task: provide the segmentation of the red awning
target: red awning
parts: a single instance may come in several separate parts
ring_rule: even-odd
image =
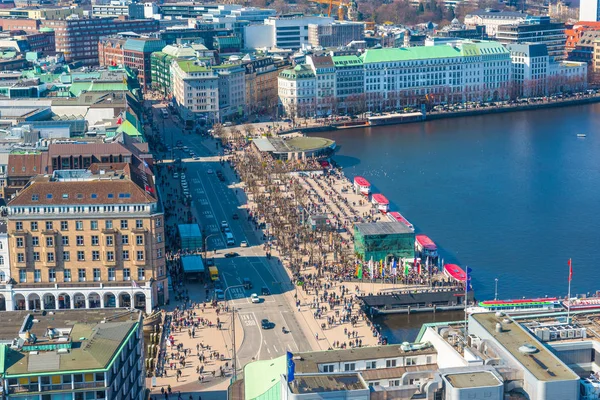
[[[423,248],[430,250],[437,250],[437,247],[435,243],[427,236],[423,234],[416,234],[416,239]]]
[[[378,204],[385,205],[389,204],[389,202],[387,198],[382,194],[373,194],[372,197],[373,201],[377,202]]]
[[[370,183],[364,178],[360,176],[356,176],[355,178],[354,176],[354,182],[360,186],[366,187],[370,187]]]

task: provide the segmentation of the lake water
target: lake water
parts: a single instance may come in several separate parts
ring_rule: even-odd
[[[494,279],[498,278],[499,299],[539,296],[566,296],[568,281],[567,259],[573,258],[572,293],[593,292],[600,287],[600,223],[600,104],[555,109],[441,120],[422,123],[332,132],[318,135],[334,139],[340,147],[334,158],[342,166],[348,176],[362,175],[373,184],[373,193],[383,193],[390,200],[392,210],[399,210],[415,227],[417,233],[425,233],[437,243],[445,262],[454,262],[473,269],[473,285],[478,299],[494,298]],[[578,132],[587,134],[586,138],[577,138]]]

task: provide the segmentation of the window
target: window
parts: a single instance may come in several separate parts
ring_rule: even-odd
[[[99,268],[94,268],[93,271],[93,280],[96,281],[100,281],[101,279],[101,272]]]
[[[416,358],[414,357],[406,357],[405,360],[405,366],[412,366],[416,365]]]
[[[355,363],[346,363],[344,366],[344,371],[354,371],[356,366],[355,367]]]
[[[157,249],[157,257],[158,259],[162,258],[163,253],[161,248]]]
[[[155,226],[157,227],[161,227],[162,223],[162,220],[159,218],[158,217],[155,221]]]
[[[32,246],[34,247],[38,247],[39,245],[39,237],[34,236],[33,238],[32,236]]]
[[[93,230],[98,230],[98,221],[94,220],[93,220],[91,221],[90,222],[90,229]]]
[[[128,229],[128,221],[126,220],[122,220],[121,219],[120,224],[121,229]]]
[[[113,227],[113,221],[111,220],[106,220],[105,223],[105,228],[108,229],[112,229]]]
[[[18,231],[22,231],[23,229],[23,223],[21,222],[16,222],[15,225],[15,229]]]
[[[379,381],[375,381],[373,382],[369,382],[369,387],[379,386],[380,384],[380,382]]]
[[[35,269],[34,272],[34,282],[41,282],[41,270],[39,269]]]
[[[121,238],[122,245],[128,245],[129,243],[129,236],[127,235],[122,235]]]
[[[52,247],[54,246],[54,242],[53,237],[46,237],[46,246],[48,247]]]
[[[137,251],[136,260],[139,261],[143,261],[144,259],[144,251]]]
[[[143,227],[143,220],[139,219],[137,219],[136,222],[136,228],[138,229],[142,229]]]
[[[38,222],[36,221],[34,221],[30,223],[31,229],[33,231],[37,231],[38,229]]]
[[[366,369],[376,369],[377,367],[377,362],[375,361],[367,361],[366,364]]]
[[[143,235],[136,235],[136,244],[139,245],[143,245]]]
[[[388,359],[390,360],[386,360],[386,368],[389,368],[396,367],[397,363],[397,360],[395,359]]]
[[[99,237],[95,235],[93,236],[91,236],[91,242],[92,246],[98,246],[99,244]]]
[[[123,250],[122,255],[122,259],[125,260],[129,260],[129,251],[127,250]]]
[[[53,222],[51,221],[46,221],[45,226],[46,226],[46,230],[53,230]]]
[[[138,271],[137,278],[139,280],[145,280],[145,269],[143,268],[138,268],[137,273]]]
[[[4,257],[0,255],[0,265],[4,265]]]
[[[70,252],[68,251],[63,251],[63,261],[70,261]]]
[[[113,236],[106,236],[106,246],[113,246]]]
[[[83,230],[83,221],[76,221],[76,230],[80,231]]]
[[[79,282],[83,282],[86,281],[86,270],[84,269],[78,269],[78,276]]]
[[[24,247],[24,239],[21,237],[17,237],[16,240],[16,246],[19,247]]]
[[[391,387],[395,387],[400,386],[400,380],[389,380],[389,386]]]
[[[426,356],[426,364],[432,364],[432,356]]]
[[[26,282],[27,281],[26,276],[26,271],[24,270],[19,270],[19,282],[22,283]]]
[[[65,246],[69,246],[69,237],[67,236],[62,236],[62,245]]]
[[[114,261],[114,251],[107,251],[106,253],[106,257],[107,261]]]
[[[93,251],[92,252],[92,261],[99,261],[100,259],[100,252],[96,250],[95,250]]]
[[[324,365],[323,368],[323,372],[326,373],[330,373],[334,372],[334,365],[332,364],[328,364],[330,365]]]
[[[64,272],[64,282],[70,282],[71,280],[71,270],[69,269],[65,269]]]
[[[128,268],[124,268],[123,271],[123,280],[125,281],[129,281],[131,279],[130,276],[130,269]]]
[[[61,231],[67,231],[68,229],[68,221],[62,221],[60,222],[61,226]]]
[[[156,235],[156,239],[157,243],[162,243],[162,233],[161,235],[160,233]]]
[[[25,261],[25,258],[24,253],[17,253],[17,262],[22,263],[26,262]]]
[[[54,252],[48,252],[47,255],[47,262],[52,263],[55,261],[55,256]]]
[[[115,281],[116,277],[115,269],[114,267],[110,267],[109,269],[108,267],[108,280],[111,281]]]
[[[48,271],[48,278],[49,282],[55,282],[56,280],[56,272],[54,268],[50,268]]]
[[[80,261],[85,261],[85,252],[83,251],[77,251],[77,260]]]
[[[83,246],[84,244],[84,237],[79,235],[77,236],[76,237],[76,245],[79,246]]]

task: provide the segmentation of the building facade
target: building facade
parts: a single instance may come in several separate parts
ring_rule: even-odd
[[[596,0],[580,0],[579,19],[581,21],[600,21],[600,1]]]
[[[254,59],[249,56],[241,60],[245,70],[245,87],[246,93],[247,113],[266,113],[273,112],[276,108],[278,103],[277,99],[278,95],[278,79],[279,69],[272,57],[266,57]]]
[[[285,112],[292,117],[301,116],[309,116],[314,115],[316,108],[316,76],[312,69],[306,64],[298,64],[294,68],[284,70],[279,74],[278,81],[278,93],[281,104]]]
[[[322,115],[326,115],[331,112],[333,104],[332,103],[336,101],[335,96],[336,91],[335,66],[331,56],[307,56],[307,63],[312,69],[315,75],[316,92],[315,107],[316,105],[315,113],[320,116]]]
[[[338,47],[348,45],[350,42],[363,40],[364,36],[365,24],[360,22],[336,21],[330,24],[309,24],[308,29],[308,41],[311,46],[320,47]]]
[[[541,43],[546,44],[551,61],[560,61],[566,59],[565,47],[566,43],[565,24],[557,22],[551,22],[549,17],[537,17],[533,18],[528,18],[526,22],[514,25],[503,25],[499,26],[496,34],[496,40],[505,45],[511,44],[532,43]]]
[[[321,17],[305,16],[301,14],[292,14],[270,17],[264,20],[264,24],[249,25],[244,28],[244,46],[249,49],[262,48],[298,49],[309,43],[308,36],[309,25],[329,25],[333,23],[333,18],[327,17]]]
[[[218,85],[219,106],[218,119],[221,120],[229,116],[237,115],[241,116],[244,112],[246,106],[245,71],[242,65],[238,63],[229,63],[212,67],[217,72],[219,84]]]
[[[547,95],[547,79],[550,72],[549,58],[546,46],[543,44],[512,44],[507,46],[511,56],[512,74],[512,83],[516,91],[515,95],[521,97],[535,97]]]
[[[529,15],[525,13],[517,11],[503,11],[491,9],[487,9],[485,10],[477,10],[466,15],[464,19],[464,24],[469,28],[474,28],[480,25],[485,26],[485,33],[490,37],[494,37],[496,34],[499,26],[504,25],[519,24],[525,22],[525,21]]]
[[[158,30],[158,21],[150,19],[137,20],[133,20],[106,18],[78,18],[76,19],[54,20],[46,20],[42,21],[42,26],[53,29],[55,33],[55,44],[57,52],[62,52],[67,62],[79,61],[86,65],[97,65],[99,56],[98,51],[98,44],[100,37],[112,35],[122,32],[134,32],[138,34],[148,34]]]
[[[12,293],[5,299],[7,309],[55,309],[133,307],[142,309],[148,313],[168,300],[167,282],[164,254],[164,220],[162,208],[150,175],[126,163],[116,164],[95,164],[86,170],[59,170],[50,175],[39,175],[33,178],[28,186],[8,203],[9,250],[11,262],[11,275],[15,283],[6,287]]]
[[[201,119],[205,119],[209,121],[213,121],[218,118],[219,104],[219,78],[216,71],[209,66],[199,61],[176,59],[171,64],[171,74],[173,93],[173,100],[183,119],[187,121],[193,121]]]

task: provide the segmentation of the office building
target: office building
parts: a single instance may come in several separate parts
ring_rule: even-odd
[[[0,17],[20,18],[24,18],[36,20],[47,19],[63,19],[72,16],[76,16],[83,17],[83,8],[79,7],[59,7],[47,5],[42,6],[37,6],[21,7],[9,9],[0,9]]]
[[[590,21],[594,22],[596,21],[600,21],[600,1],[596,0],[581,0],[579,7],[579,21]]]
[[[172,95],[175,103],[183,120],[188,121],[195,121],[201,119],[212,121],[218,119],[219,101],[219,78],[215,70],[208,65],[198,60],[190,60],[176,59],[171,64],[171,83],[173,91]]]
[[[16,311],[3,312],[2,327],[0,331],[0,385],[3,389],[3,399],[124,399],[141,400],[145,398],[145,366],[143,361],[144,347],[142,315],[136,310],[81,310],[57,311],[52,313]]]
[[[249,25],[244,28],[244,42],[245,48],[253,49],[260,48],[297,49],[309,44],[308,35],[308,26],[312,24],[315,25],[327,25],[333,23],[333,18],[329,17],[321,17],[305,16],[301,14],[290,14],[288,15],[274,16],[264,20],[264,24]]]
[[[308,29],[308,41],[311,46],[316,47],[321,47],[325,48],[330,47],[337,47],[346,46],[353,41],[359,41],[364,39],[365,24],[360,22],[336,21],[331,24],[309,24]]]
[[[165,46],[165,42],[160,39],[144,37],[137,35],[117,35],[110,37],[104,38],[99,41],[98,46],[99,62],[101,66],[110,66],[121,65],[131,68],[137,73],[137,77],[141,87],[146,88],[150,88],[152,80],[151,71],[151,53],[162,50]]]
[[[269,113],[274,112],[277,106],[278,81],[279,67],[283,62],[276,63],[272,57],[267,57],[255,58],[249,55],[242,57],[242,64],[245,70],[246,101],[248,114],[259,113]]]
[[[518,11],[503,11],[492,9],[488,9],[484,10],[479,10],[471,12],[465,16],[464,23],[467,28],[473,29],[477,26],[485,26],[485,32],[489,37],[493,37],[496,35],[498,27],[501,25],[510,25],[523,23],[529,16],[528,14]]]
[[[62,52],[67,62],[79,61],[86,65],[98,65],[98,44],[100,37],[108,36],[123,32],[133,32],[139,34],[148,34],[158,30],[158,21],[149,19],[133,20],[106,18],[83,18],[79,19],[51,20],[42,20],[42,26],[53,29],[55,33],[55,44],[57,52]]]
[[[539,44],[510,44],[506,46],[510,53],[512,69],[512,82],[515,92],[512,96],[525,97],[547,96],[547,84],[550,71],[550,64],[548,52],[546,46],[538,43]]]
[[[91,165],[88,169],[56,170],[50,175],[37,175],[7,204],[11,276],[15,280],[10,298],[6,299],[7,309],[19,310],[130,307],[139,308],[149,313],[157,306],[166,303],[168,296],[164,252],[164,229],[163,212],[150,174],[127,163],[101,163]]]
[[[546,44],[551,61],[558,61],[566,59],[565,47],[566,43],[565,24],[557,22],[551,22],[550,17],[530,17],[523,23],[508,25],[501,25],[497,27],[496,40],[505,45],[511,44],[532,43],[541,43]]]

